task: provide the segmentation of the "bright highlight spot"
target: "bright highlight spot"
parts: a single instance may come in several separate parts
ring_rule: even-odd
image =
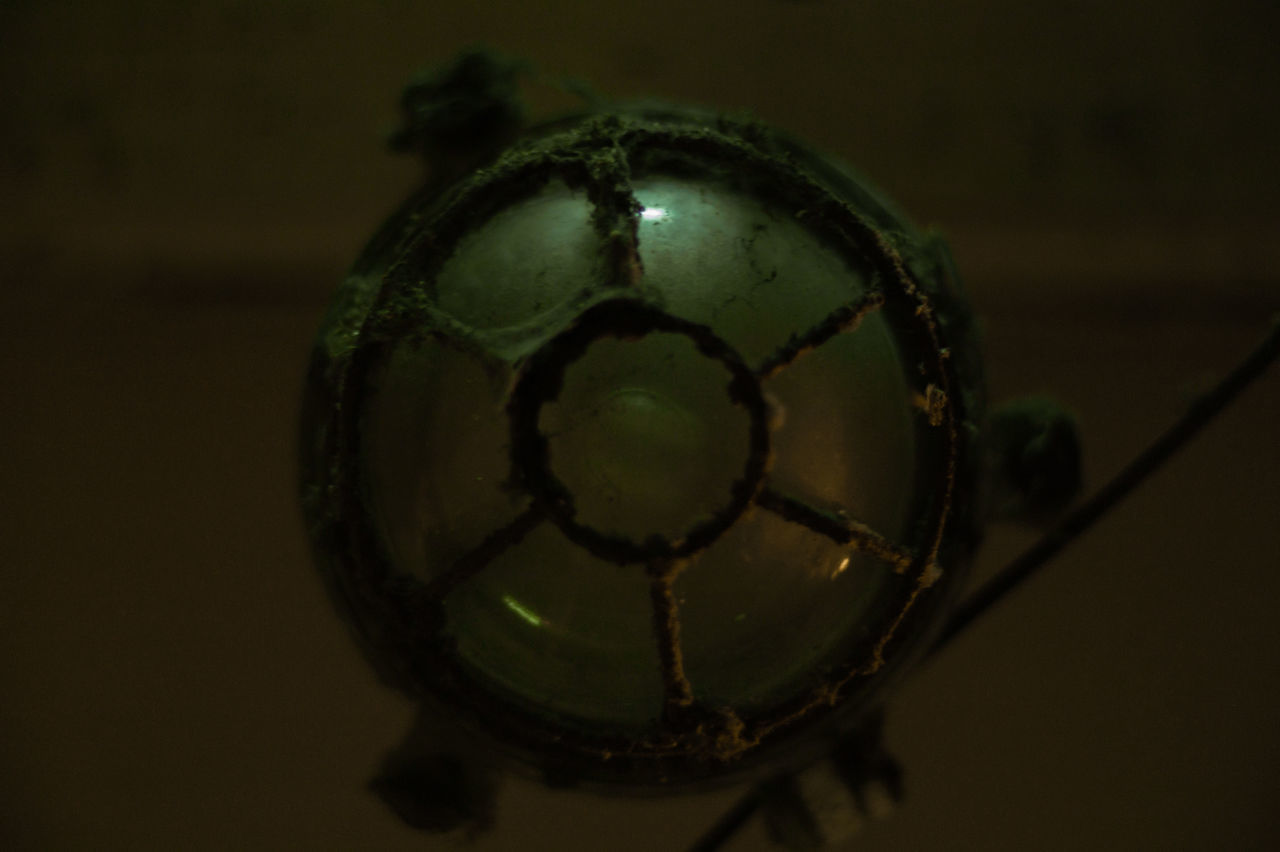
[[[668,212],[665,208],[659,207],[650,207],[648,208],[643,208],[640,215],[643,221],[658,221],[667,218]]]
[[[845,556],[833,572],[831,578],[833,579],[845,571],[848,566],[850,561],[850,557]]]
[[[525,607],[509,595],[504,595],[502,599],[503,603],[512,611],[533,626],[538,627],[543,626],[543,619],[535,613]]]

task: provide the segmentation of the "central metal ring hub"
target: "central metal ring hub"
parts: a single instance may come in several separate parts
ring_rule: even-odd
[[[706,327],[680,319],[635,299],[614,299],[596,305],[580,314],[572,326],[542,346],[523,365],[506,407],[510,424],[513,480],[529,492],[538,508],[573,541],[599,557],[619,564],[644,563],[687,557],[707,547],[736,522],[760,492],[770,463],[768,410],[757,375],[733,348]],[[545,407],[559,399],[565,390],[567,369],[582,358],[592,344],[607,337],[631,341],[653,334],[681,335],[703,356],[717,362],[729,373],[726,388],[729,402],[744,409],[748,416],[746,460],[724,503],[710,512],[699,512],[700,520],[674,536],[653,532],[640,539],[582,522],[574,493],[553,470],[549,440],[539,421]],[[700,445],[681,428],[688,416],[679,406],[660,392],[627,387],[608,388],[604,402],[591,416],[589,436],[577,450],[589,454],[603,439],[620,460],[604,460],[600,465],[621,464],[652,486],[676,480],[699,460]],[[662,456],[671,477],[645,475],[659,469],[650,462],[652,456]],[[661,496],[649,496],[649,501],[660,501]]]

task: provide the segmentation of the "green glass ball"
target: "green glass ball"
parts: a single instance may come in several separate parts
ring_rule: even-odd
[[[365,652],[384,677],[521,763],[562,778],[619,788],[700,784],[789,758],[867,710],[939,621],[976,539],[974,425],[980,415],[981,383],[967,308],[941,242],[922,235],[854,175],[767,127],[691,110],[651,107],[584,116],[535,130],[459,183],[420,191],[382,228],[341,287],[317,341],[303,415],[303,503],[322,573]]]

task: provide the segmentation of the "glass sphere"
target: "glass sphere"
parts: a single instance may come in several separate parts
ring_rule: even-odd
[[[392,683],[450,713],[516,759],[562,777],[613,785],[677,786],[731,775],[795,750],[796,738],[855,718],[936,623],[972,541],[972,430],[980,392],[965,312],[944,255],[849,174],[772,131],[683,110],[642,109],[560,123],[530,136],[457,186],[418,194],[382,229],[344,284],[320,335],[304,412],[303,499],[325,577],[373,662]]]

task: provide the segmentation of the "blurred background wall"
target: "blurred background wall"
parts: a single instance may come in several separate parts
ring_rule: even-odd
[[[419,178],[417,163],[383,154],[399,89],[411,73],[479,40],[619,97],[651,95],[754,112],[860,167],[919,220],[944,228],[986,327],[993,397],[1051,388],[1082,415],[1091,483],[1103,480],[1248,347],[1280,300],[1279,6],[1262,0],[1088,0],[1043,4],[997,0],[609,2],[63,2],[0,2],[0,334],[4,484],[0,497],[0,846],[15,849],[437,849],[399,825],[361,789],[379,755],[407,726],[410,708],[373,682],[312,578],[291,491],[295,401],[306,350],[331,289],[373,228]],[[890,719],[890,742],[907,764],[909,802],[891,823],[875,826],[854,849],[1267,849],[1280,837],[1273,799],[1280,788],[1280,628],[1278,386],[1274,375],[1094,536],[905,688]],[[480,849],[678,849],[732,800],[732,791],[665,803],[603,801],[511,784],[500,824]],[[979,572],[988,572],[1031,539],[1025,531],[995,529]],[[735,848],[765,848],[756,827]],[[543,111],[569,102],[535,92]]]
[[[378,132],[394,126],[394,97],[410,72],[478,40],[531,59],[547,73],[576,75],[617,97],[648,95],[753,111],[858,164],[920,217],[950,229],[972,278],[1018,287],[1089,286],[1122,277],[1197,287],[1199,282],[1255,282],[1275,271],[1280,121],[1274,101],[1280,76],[1274,41],[1280,14],[1264,0],[1020,3],[1009,0],[902,0],[898,2],[649,2],[636,4],[404,2],[27,3],[10,0],[2,6],[4,115],[1,132],[5,238],[30,254],[78,252],[104,261],[186,264],[195,258],[262,257],[289,262],[345,262],[365,232],[413,178],[413,164],[379,156]]]

